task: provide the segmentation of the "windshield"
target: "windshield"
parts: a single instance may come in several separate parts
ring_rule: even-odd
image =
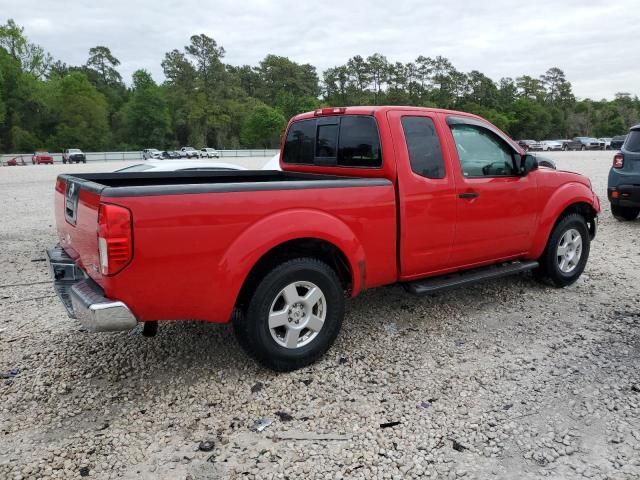
[[[69,149],[69,153],[81,153],[81,150],[77,149]]]

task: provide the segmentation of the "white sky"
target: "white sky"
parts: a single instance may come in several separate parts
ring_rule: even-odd
[[[119,69],[129,84],[131,73],[139,68],[148,69],[159,82],[163,79],[161,64],[165,52],[188,45],[190,35],[204,33],[214,38],[227,52],[225,63],[255,65],[269,53],[286,56],[297,62],[316,65],[319,75],[326,68],[341,64],[354,55],[367,56],[375,52],[383,53],[390,61],[413,61],[418,55],[448,57],[459,70],[466,72],[476,69],[496,80],[505,76],[515,77],[525,74],[538,76],[554,65],[563,69],[578,98],[611,98],[618,90],[640,95],[640,5],[637,0],[546,0],[528,1],[488,0],[483,1],[381,0],[215,0],[205,1],[183,0],[0,0],[0,24],[11,18],[25,28],[26,35],[49,51],[54,57],[72,65],[85,63],[90,47],[105,44],[122,63]]]

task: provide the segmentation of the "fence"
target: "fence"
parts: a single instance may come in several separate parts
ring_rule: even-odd
[[[139,161],[143,160],[142,151],[130,151],[128,152],[84,152],[88,162],[105,161]],[[266,149],[244,149],[240,150],[218,150],[221,158],[258,157],[271,157],[278,153],[278,150]],[[10,160],[16,158],[19,163],[23,162],[31,165],[33,153],[26,153],[22,154],[0,154],[0,165],[5,165]],[[53,157],[54,163],[62,163],[62,153],[50,153]]]

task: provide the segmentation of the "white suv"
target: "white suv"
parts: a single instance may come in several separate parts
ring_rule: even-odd
[[[144,160],[155,159],[162,159],[162,153],[158,150],[154,148],[150,148],[152,149],[144,149],[142,153],[143,153],[143,158]]]
[[[213,148],[202,148],[200,151],[200,158],[220,158],[220,155],[218,151]]]

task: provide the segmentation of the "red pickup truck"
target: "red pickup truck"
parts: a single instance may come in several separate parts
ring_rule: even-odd
[[[290,122],[282,144],[281,171],[153,172],[59,175],[56,185],[55,207],[59,245],[48,252],[56,288],[71,316],[77,317],[92,331],[125,330],[145,321],[144,332],[154,334],[158,321],[184,319],[233,323],[240,345],[262,364],[279,371],[296,369],[317,360],[334,342],[343,320],[345,298],[357,296],[363,289],[399,282],[416,295],[528,270],[559,288],[575,282],[585,268],[601,205],[587,177],[538,166],[537,161],[492,124],[475,115],[447,110],[405,107],[326,108],[296,116]]]

